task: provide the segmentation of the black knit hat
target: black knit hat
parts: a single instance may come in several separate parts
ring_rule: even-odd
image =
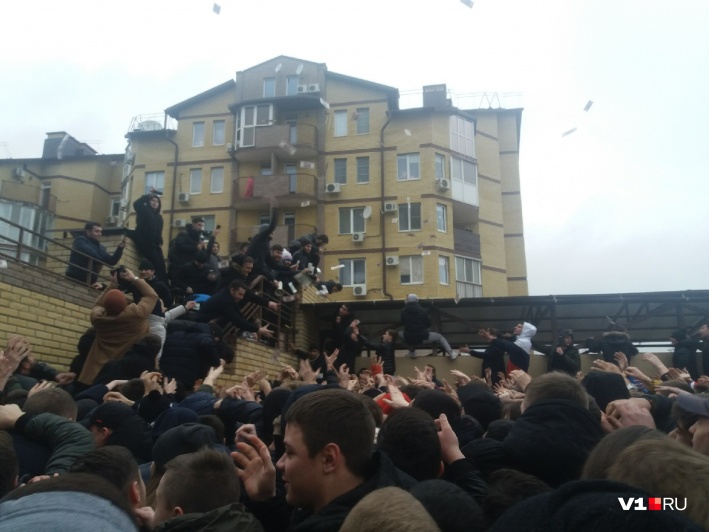
[[[162,472],[169,461],[178,456],[195,452],[206,446],[212,448],[216,445],[216,435],[214,429],[208,426],[197,423],[186,423],[168,430],[158,438],[153,447],[153,459],[157,470]]]

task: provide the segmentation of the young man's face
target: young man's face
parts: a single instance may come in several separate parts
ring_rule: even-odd
[[[348,308],[344,305],[342,305],[339,310],[339,315],[342,316],[346,316],[350,313],[349,312]]]
[[[514,331],[513,331],[515,335],[517,335],[521,334],[523,328],[523,324],[520,323],[515,326]]]
[[[388,333],[390,332],[385,332],[382,336],[382,341],[385,342],[392,342],[393,340],[392,336]]]
[[[699,417],[696,423],[693,424],[689,429],[690,434],[692,434],[692,446],[694,450],[703,454],[709,457],[709,418],[705,417]]]
[[[205,222],[193,222],[192,226],[195,231],[203,231],[205,226]]]
[[[238,288],[236,289],[232,289],[230,292],[234,301],[238,303],[242,300],[245,294],[245,290],[242,288]]]
[[[568,346],[572,345],[573,341],[573,338],[570,336],[565,336],[563,339],[563,344],[566,346]]]
[[[699,329],[699,331],[698,331],[701,336],[705,338],[709,337],[709,327],[707,324],[703,324]]]
[[[151,269],[142,269],[138,271],[141,273],[140,274],[140,278],[147,280],[149,280],[153,278],[155,274],[155,270]]]
[[[312,248],[312,244],[307,244],[303,246],[303,248],[308,255],[311,252]]]
[[[283,252],[284,251],[275,249],[273,250],[272,251],[272,256],[276,261],[280,261],[282,260]]]
[[[242,271],[245,275],[249,275],[251,272],[253,268],[253,263],[251,262],[244,262],[242,267]]]
[[[284,440],[285,452],[277,463],[277,467],[282,471],[286,492],[286,500],[291,506],[302,507],[313,509],[317,506],[320,499],[319,490],[320,471],[319,466],[320,452],[314,458],[310,458],[300,427],[291,421],[286,427]]]
[[[158,198],[156,197],[152,197],[150,200],[150,206],[155,210],[157,210],[160,205],[160,202]]]
[[[318,349],[312,349],[309,351],[309,355],[310,359],[315,359],[319,356],[319,352]]]
[[[91,239],[97,241],[99,241],[102,235],[102,227],[100,226],[95,226],[90,230],[85,231],[86,236]]]

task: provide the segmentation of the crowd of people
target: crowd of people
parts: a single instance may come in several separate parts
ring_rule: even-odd
[[[162,342],[147,319],[159,298],[148,282],[128,271],[117,274],[143,296],[129,304],[122,292],[104,291],[91,314],[93,329],[81,338],[71,372],[61,372],[32,358],[31,340],[13,336],[0,356],[0,530],[51,530],[70,525],[77,530],[183,530],[314,531],[701,530],[709,528],[709,509],[704,503],[709,487],[709,369],[703,365],[709,353],[709,322],[696,330],[703,343],[684,331],[675,331],[675,362],[693,360],[700,376],[692,377],[686,365],[668,367],[654,353],[639,354],[624,331],[626,345],[606,360],[600,345],[587,342],[599,355],[585,376],[579,370],[579,349],[570,330],[561,331],[554,345],[534,342],[531,323],[518,323],[510,336],[483,329],[477,333],[489,347],[482,353],[461,345],[456,352],[482,357],[483,375],[467,375],[456,368],[445,377],[430,363],[406,377],[397,371],[394,354],[397,330],[386,330],[381,339],[362,336],[359,322],[344,304],[339,310],[323,352],[317,344],[297,353],[299,368],[285,366],[278,376],[260,370],[245,376],[242,383],[226,388],[218,380],[233,353],[223,343],[217,325],[171,318],[168,324],[179,324]],[[523,369],[533,347],[549,356],[548,372],[533,378]],[[371,350],[367,365],[354,372],[355,357],[361,354],[353,346]],[[632,363],[637,356],[655,368],[650,376]],[[440,338],[421,336],[449,354]],[[508,366],[496,359],[500,353],[511,361]]]
[[[299,367],[284,366],[278,376],[261,369],[245,376],[239,385],[225,387],[219,377],[235,356],[223,329],[232,325],[244,333],[267,337],[274,332],[246,315],[247,304],[277,313],[284,300],[268,299],[268,292],[290,284],[317,283],[318,248],[328,241],[325,235],[304,237],[288,262],[287,249],[271,242],[276,214],[211,280],[208,250],[214,251],[216,234],[204,235],[200,219],[171,243],[167,268],[161,253],[143,254],[138,276],[126,268],[115,268],[90,313],[91,328],[82,335],[69,371],[60,371],[33,358],[31,338],[11,337],[0,354],[0,530],[103,530],[388,531],[709,530],[709,392],[709,324],[672,333],[673,365],[667,366],[653,353],[640,354],[623,327],[613,326],[599,338],[577,343],[571,330],[561,330],[552,345],[535,341],[536,327],[522,320],[507,332],[484,328],[476,331],[481,352],[466,345],[452,346],[442,334],[430,330],[432,321],[414,293],[407,297],[400,314],[401,326],[369,338],[348,304],[338,307],[329,327],[307,351],[294,350]],[[456,368],[441,376],[432,361],[406,376],[396,366],[397,345],[415,359],[429,345],[454,361],[459,355],[481,358],[482,373],[471,376]],[[96,282],[96,263],[119,263],[124,242],[111,257],[99,243],[101,227],[90,223],[76,245],[77,281]],[[136,202],[152,231],[149,236],[128,235],[138,246],[159,247],[159,202],[149,195]],[[528,371],[534,351],[547,356],[547,372],[533,378]],[[580,348],[599,355],[588,374],[581,373]],[[649,375],[632,362],[640,357],[654,369]],[[365,351],[370,355],[358,372],[354,366]]]

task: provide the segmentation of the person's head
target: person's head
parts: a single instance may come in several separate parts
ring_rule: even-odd
[[[437,376],[436,371],[436,367],[431,364],[426,364],[425,366],[424,373],[431,375],[434,379]]]
[[[284,249],[282,245],[278,244],[275,244],[271,246],[271,254],[274,260],[278,262],[282,260],[283,256],[283,251]]]
[[[405,301],[406,304],[411,304],[416,303],[420,300],[419,299],[417,295],[412,293],[413,294],[408,294]]]
[[[698,395],[679,395],[676,400],[676,404],[686,412],[697,416],[696,422],[689,428],[689,432],[692,436],[692,449],[709,457],[709,397],[706,393]]]
[[[197,268],[201,269],[205,267],[209,260],[208,254],[206,250],[199,250],[195,256],[194,263]]]
[[[343,290],[343,286],[341,283],[337,282],[332,285],[332,289],[330,291],[331,293],[335,293],[339,292]]]
[[[302,506],[317,511],[337,496],[349,490],[361,482],[370,463],[374,439],[375,423],[363,402],[350,392],[340,389],[329,389],[310,393],[298,399],[287,411],[284,442],[286,451],[276,465],[283,473],[283,478],[286,485],[286,501],[293,506]]]
[[[149,200],[149,204],[152,209],[156,211],[160,210],[161,202],[160,198],[156,195],[151,195]]]
[[[306,252],[304,253],[310,254],[312,250],[312,242],[311,242],[308,240],[307,240],[303,242],[302,247],[302,249]]]
[[[127,306],[127,301],[124,293],[118,289],[112,289],[105,293],[103,301],[103,306],[107,316],[117,316],[125,310]]]
[[[686,332],[682,329],[678,329],[674,331],[673,331],[670,336],[670,340],[673,345],[677,345],[680,342],[687,339],[688,336]]]
[[[709,321],[704,321],[706,322],[701,323],[698,330],[698,334],[702,337],[704,338],[708,338],[709,336]]]
[[[38,391],[30,395],[24,403],[23,410],[26,414],[34,415],[42,413],[51,413],[72,420],[76,420],[77,416],[77,404],[71,395],[62,388],[54,387]]]
[[[567,347],[572,345],[574,341],[573,331],[567,329],[562,331],[559,336],[559,343],[563,346],[567,346]]]
[[[687,509],[681,512],[704,528],[709,530],[709,505],[705,504],[709,497],[709,456],[690,450],[685,446],[668,438],[658,440],[636,442],[618,454],[617,459],[608,469],[608,478],[640,488],[657,497],[685,500]]]
[[[220,249],[220,245],[218,242],[214,241],[211,250],[211,254],[215,255],[219,255]]]
[[[94,450],[79,457],[69,469],[69,473],[88,473],[100,476],[119,489],[127,498],[132,507],[141,507],[145,505],[145,486],[136,461],[128,449],[120,446],[108,446]]]
[[[581,478],[588,479],[604,479],[608,478],[608,471],[622,451],[637,441],[646,440],[651,440],[655,441],[667,439],[667,436],[657,430],[642,426],[632,426],[620,429],[606,435],[593,449],[586,460],[582,473]]]
[[[398,487],[385,487],[371,492],[359,501],[348,514],[340,529],[340,532],[435,532],[440,530],[436,523],[420,502],[415,499],[411,494]]]
[[[243,298],[246,292],[246,286],[244,282],[238,279],[231,282],[229,286],[229,291],[233,299],[236,303],[240,302]]]
[[[426,412],[434,419],[438,419],[441,414],[445,414],[453,427],[461,415],[461,407],[454,399],[443,391],[430,389],[424,389],[419,392],[413,400],[411,406],[417,408],[421,409]]]
[[[231,504],[238,501],[240,496],[240,487],[238,475],[233,461],[228,454],[208,449],[203,449],[193,453],[183,454],[167,462],[165,472],[157,489],[154,525],[159,525],[172,518],[185,514],[202,514]]]
[[[585,375],[581,382],[581,384],[586,391],[595,401],[600,409],[604,411],[610,403],[616,400],[627,399],[630,397],[625,380],[620,374],[610,372],[592,371]]]
[[[245,276],[249,275],[253,269],[254,264],[254,260],[251,256],[247,256],[243,258],[242,271]]]
[[[143,398],[145,394],[145,382],[141,378],[137,377],[129,380],[127,382],[118,387],[117,392],[118,391],[125,397],[130,400],[137,402]]]
[[[316,245],[320,246],[324,244],[328,244],[329,242],[329,238],[327,234],[321,234],[316,237],[316,242],[315,240]]]
[[[442,472],[441,444],[438,435],[438,429],[432,417],[423,410],[416,408],[401,408],[394,411],[384,422],[377,436],[377,447],[391,458],[395,466],[413,477],[419,481],[438,478]]]
[[[19,471],[19,464],[16,454],[14,450],[12,437],[6,431],[0,431],[0,499],[15,488],[17,484]]]
[[[514,328],[512,332],[516,335],[520,335],[523,329],[523,323],[517,323]]]
[[[147,280],[152,279],[155,275],[155,268],[152,262],[147,259],[143,259],[139,264],[138,271],[139,269],[140,278]]]
[[[320,352],[317,345],[310,345],[309,347],[308,356],[310,359],[314,359],[318,357],[320,354]]]
[[[345,304],[342,304],[339,308],[338,312],[341,317],[345,317],[349,315],[350,313],[349,307]]]
[[[371,369],[364,367],[357,371],[357,376],[360,383],[361,384],[367,384],[372,377]]]
[[[388,343],[393,343],[395,340],[397,336],[397,332],[396,331],[392,329],[388,329],[383,333],[382,337],[382,341]]]
[[[588,397],[586,392],[578,380],[564,373],[558,372],[550,372],[534,378],[525,390],[525,397],[521,405],[522,412],[538,401],[553,399],[558,400],[568,400],[586,408],[588,407]]]
[[[194,217],[192,220],[192,229],[199,232],[203,231],[205,227],[205,222],[203,218],[201,217]]]
[[[508,508],[523,500],[551,490],[550,486],[536,476],[512,469],[498,469],[489,476],[482,508],[488,525],[492,525]]]
[[[439,479],[432,479],[416,483],[409,491],[424,507],[442,531],[451,532],[465,532],[486,530],[482,511],[480,507],[472,496],[460,487],[450,481]]]
[[[89,222],[85,224],[85,234],[88,238],[92,240],[99,241],[102,235],[102,227],[100,223],[94,222]]]

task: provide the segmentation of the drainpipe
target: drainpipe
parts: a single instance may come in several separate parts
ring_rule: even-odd
[[[385,187],[384,183],[385,177],[385,172],[384,157],[385,153],[384,144],[384,131],[391,121],[391,117],[389,111],[387,111],[387,120],[380,131],[380,233],[382,240],[381,256],[382,280],[382,294],[390,300],[394,299],[392,295],[387,290],[386,252],[385,254],[386,244],[386,235],[384,217],[384,207]]]
[[[173,168],[172,191],[171,205],[169,221],[169,231],[168,246],[171,241],[173,237],[175,201],[176,193],[177,168],[179,148],[178,144],[171,140],[168,135],[166,129],[166,140],[174,146],[174,164]]]

